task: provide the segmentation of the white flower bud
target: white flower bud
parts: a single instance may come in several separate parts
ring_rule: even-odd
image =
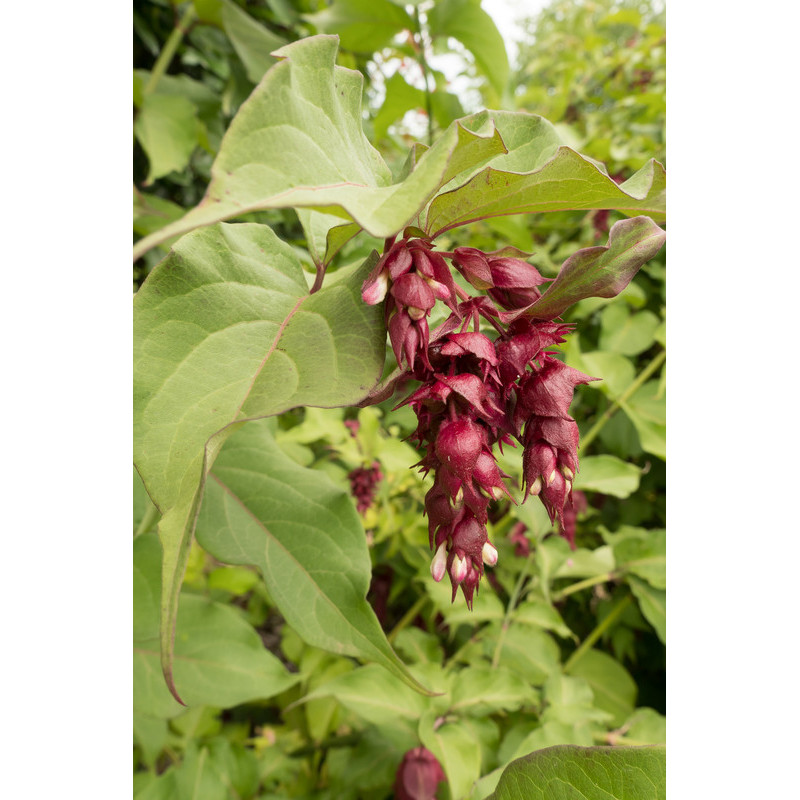
[[[459,584],[466,578],[468,571],[468,564],[466,559],[463,559],[456,555],[451,566],[450,574],[454,583]]]
[[[498,553],[495,547],[488,541],[483,545],[482,552],[482,559],[484,563],[490,566],[495,566],[498,559]]]
[[[433,579],[437,582],[441,581],[445,573],[447,556],[445,543],[443,542],[438,548],[432,561],[431,566],[431,572]]]

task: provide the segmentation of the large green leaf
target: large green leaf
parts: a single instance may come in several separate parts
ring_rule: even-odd
[[[648,165],[619,188],[597,163],[562,145],[555,128],[540,117],[523,113],[484,112],[453,122],[430,149],[416,148],[421,155],[413,160],[410,173],[393,185],[388,167],[364,136],[361,125],[362,75],[335,65],[337,37],[321,35],[297,41],[274,53],[283,60],[271,69],[239,111],[224,138],[212,170],[212,180],[202,202],[176,222],[139,241],[134,248],[134,258],[172,236],[254,210],[285,207],[306,208],[335,215],[381,238],[395,235],[411,223],[431,234],[487,216],[568,209],[611,208],[664,216],[664,172],[660,165]],[[427,204],[443,186],[445,191],[432,202],[425,222],[423,213]],[[316,223],[313,237],[318,242],[322,232]]]
[[[263,574],[271,597],[287,621],[309,644],[340,654],[355,656],[379,663],[416,690],[426,691],[410,674],[391,648],[366,597],[371,574],[371,564],[365,534],[351,498],[320,471],[301,467],[283,452],[270,434],[268,421],[250,422],[229,438],[214,464],[197,524],[197,540],[207,550],[226,563],[256,565]]]
[[[552,747],[537,751],[513,762],[503,772],[495,792],[490,796],[489,800],[575,800],[582,798],[593,800],[666,800],[666,754],[664,746],[650,746],[630,748],[567,746]]]
[[[580,249],[564,262],[556,278],[539,300],[524,310],[524,315],[539,319],[552,319],[559,316],[570,306],[582,299],[590,297],[614,297],[625,288],[642,265],[656,254],[663,246],[666,236],[663,230],[648,217],[641,216],[616,222],[611,228],[607,245]]]
[[[385,339],[381,308],[361,303],[360,286],[371,263],[338,271],[321,291],[310,295],[297,255],[268,228],[254,224],[221,225],[195,232],[178,242],[169,256],[155,268],[134,299],[134,461],[150,495],[163,515],[158,528],[164,551],[162,607],[162,640],[165,673],[169,681],[171,640],[180,585],[206,475],[226,437],[245,420],[273,415],[298,405],[352,405],[361,400],[378,380],[383,366]]]
[[[277,695],[297,682],[298,676],[289,673],[283,664],[265,648],[257,632],[232,607],[210,602],[193,594],[182,596],[177,628],[174,667],[176,679],[187,704],[228,707]],[[160,666],[158,603],[160,576],[160,547],[156,534],[144,534],[134,541],[134,709],[139,713],[158,718],[172,718],[184,710],[169,693],[162,677]]]
[[[415,25],[404,9],[389,0],[335,0],[330,6],[314,14],[306,15],[306,19],[313,23],[320,33],[339,34],[342,48],[356,52],[371,54],[389,44],[395,35],[405,29],[412,29]]]
[[[432,194],[453,175],[504,151],[503,144],[485,113],[472,118],[470,130],[455,122],[431,149],[423,154],[412,173],[401,182],[390,186],[391,172],[363,134],[361,111],[362,75],[335,65],[338,37],[321,35],[298,41],[274,52],[284,60],[274,66],[240,109],[225,136],[212,169],[212,179],[203,201],[182,219],[139,241],[134,248],[134,258],[171,236],[258,209],[292,207],[325,210],[357,223],[378,238],[396,234],[414,220]],[[481,134],[474,132],[483,124],[487,129]],[[454,156],[457,147],[465,153]]]
[[[662,165],[654,161],[648,162],[624,184],[617,185],[599,163],[564,145],[553,125],[543,118],[525,113],[492,111],[490,115],[509,153],[497,157],[461,185],[450,187],[434,199],[428,209],[425,230],[433,237],[447,230],[487,217],[572,209],[614,208],[631,215],[645,214],[659,221],[665,217],[665,172]]]
[[[439,0],[428,14],[429,31],[431,36],[452,37],[458,40],[472,53],[479,68],[487,77],[498,95],[502,95],[508,82],[509,64],[504,41],[493,20],[481,7],[481,0]]]

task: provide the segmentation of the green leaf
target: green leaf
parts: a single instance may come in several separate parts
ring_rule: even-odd
[[[462,721],[444,722],[439,721],[435,712],[428,712],[421,720],[419,726],[419,736],[423,745],[434,754],[439,761],[445,773],[453,800],[458,800],[467,796],[474,782],[480,777],[481,763],[481,745],[475,730]]]
[[[420,89],[410,86],[399,72],[395,72],[386,82],[386,93],[384,101],[373,121],[373,126],[376,142],[384,137],[390,125],[405,115],[406,111],[425,106],[425,93]]]
[[[203,547],[224,563],[256,565],[262,573],[271,597],[290,626],[308,643],[337,654],[354,656],[377,662],[417,691],[427,692],[410,674],[390,646],[366,597],[371,575],[371,564],[363,527],[350,497],[320,471],[303,468],[286,456],[272,438],[266,421],[248,423],[230,438],[217,459],[209,479],[197,526],[197,539]]]
[[[660,391],[659,380],[650,380],[643,386],[629,399],[619,404],[633,424],[639,436],[642,449],[661,458],[666,460],[666,409],[665,400]]]
[[[502,95],[507,86],[510,68],[503,38],[491,17],[482,9],[480,0],[439,0],[428,14],[429,33],[433,37],[452,37],[458,40],[473,54],[476,64],[482,73],[486,75],[498,95]]]
[[[629,356],[637,355],[651,347],[655,340],[655,333],[661,323],[661,319],[652,312],[647,310],[632,313],[625,305],[614,303],[606,307],[601,314],[601,324],[600,347],[604,350],[620,353]]]
[[[342,48],[355,52],[371,54],[389,44],[395,35],[405,29],[414,29],[414,22],[404,10],[389,0],[335,0],[329,7],[314,14],[304,15],[306,19],[316,27],[319,33],[338,34]]]
[[[281,242],[268,227],[250,224],[213,226],[183,238],[154,270],[134,298],[134,460],[150,495],[163,515],[158,528],[164,551],[162,606],[162,641],[165,674],[169,680],[169,657],[178,596],[205,477],[226,437],[245,420],[272,415],[299,405],[351,405],[363,398],[381,375],[385,343],[382,308],[361,303],[360,286],[370,264],[339,270],[320,292],[309,294],[301,267],[291,247]]]
[[[657,589],[666,589],[666,531],[662,529],[646,529],[624,526],[614,534],[604,533],[604,539],[612,546],[618,566],[645,580]]]
[[[278,61],[270,54],[285,45],[286,41],[269,30],[231,0],[223,0],[221,16],[225,31],[234,49],[244,65],[247,76],[253,83],[258,83],[269,68]]]
[[[155,180],[172,172],[179,172],[185,168],[198,142],[198,124],[196,107],[186,98],[179,96],[170,96],[156,93],[144,96],[140,110],[134,125],[134,131],[148,158],[149,166],[146,183],[150,184]]]
[[[625,668],[611,656],[599,650],[592,649],[585,652],[582,656],[570,669],[570,674],[575,677],[582,677],[588,682],[593,692],[596,706],[612,715],[611,724],[619,727],[634,710],[637,692],[636,683]]]
[[[288,672],[281,662],[265,649],[260,637],[234,608],[210,602],[198,596],[186,594],[182,597],[175,641],[174,668],[175,680],[181,687],[182,696],[187,705],[212,705],[225,708],[256,700],[262,700],[279,694],[297,682],[297,677]],[[162,677],[160,666],[159,637],[134,641],[134,709],[138,712],[160,718],[171,718],[182,712],[184,708],[171,697]]]
[[[563,264],[558,275],[539,300],[523,311],[524,315],[540,319],[552,319],[559,316],[570,306],[582,299],[589,297],[613,297],[625,288],[642,265],[659,251],[663,245],[667,234],[648,217],[640,216],[614,223],[609,233],[608,245],[581,249],[568,258]]]
[[[657,589],[632,575],[626,579],[634,595],[637,599],[643,615],[653,627],[662,643],[666,644],[666,591]]]
[[[529,684],[515,673],[502,667],[476,666],[467,666],[453,677],[452,699],[451,710],[457,711],[469,708],[472,715],[481,715],[490,714],[500,710],[517,710],[522,706],[535,702],[537,696]]]
[[[376,665],[366,665],[350,671],[331,680],[318,687],[303,698],[303,703],[322,697],[334,697],[342,704],[366,721],[375,725],[401,724],[405,721],[416,721],[421,718],[427,707],[427,699],[392,675],[387,675],[384,669]]]
[[[508,627],[503,637],[498,626],[493,629],[487,629],[486,637],[484,641],[485,651],[488,657],[492,656],[499,646],[499,654],[498,663],[514,671],[533,686],[543,685],[548,676],[558,671],[560,662],[560,651],[554,639],[548,634],[536,628],[517,626]]]
[[[617,185],[600,164],[564,145],[553,125],[543,118],[523,113],[491,111],[490,115],[509,153],[496,157],[464,183],[441,194],[431,202],[424,229],[434,237],[449,229],[492,216],[574,209],[609,208],[632,214],[645,214],[659,221],[665,216],[665,171],[658,162],[650,161],[625,183]]]
[[[602,376],[602,380],[588,384],[590,388],[599,389],[613,398],[617,398],[624,393],[635,379],[635,368],[631,360],[619,354],[602,351],[594,351],[580,354],[583,362],[582,370],[593,376]]]
[[[496,790],[489,800],[570,800],[577,798],[602,800],[666,800],[666,756],[664,747],[652,746],[638,748],[582,747],[566,745],[552,747],[537,751],[511,763],[502,774]]]
[[[580,461],[580,470],[575,480],[575,488],[585,491],[594,491],[621,498],[628,497],[638,489],[641,475],[641,470],[633,464],[627,463],[611,455],[604,454],[593,456],[583,456]]]
[[[415,219],[431,195],[457,173],[504,151],[503,144],[486,113],[475,115],[462,124],[456,121],[419,160],[409,176],[390,187],[391,172],[363,134],[361,116],[362,74],[335,66],[337,37],[317,36],[291,43],[276,53],[284,60],[274,66],[244,104],[229,127],[212,170],[212,179],[203,201],[180,220],[135,244],[134,259],[168,237],[254,210],[270,208],[305,207],[342,216],[346,221],[353,220],[378,238],[394,235]],[[322,232],[316,226],[313,239],[319,240]],[[474,132],[484,126],[483,134]]]
[[[664,744],[666,740],[666,718],[651,708],[642,707],[635,710],[623,726],[624,734],[612,743],[617,744],[625,744],[633,746],[640,746],[646,744]]]

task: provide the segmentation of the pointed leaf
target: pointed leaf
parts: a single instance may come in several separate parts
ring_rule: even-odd
[[[231,436],[215,462],[197,524],[198,543],[220,560],[232,564],[252,564],[260,569],[273,600],[289,624],[310,644],[337,653],[377,662],[417,691],[427,692],[408,672],[389,644],[372,609],[365,599],[371,576],[371,564],[365,534],[351,498],[320,471],[303,468],[286,456],[271,436],[267,421],[250,422]]]
[[[170,675],[169,659],[178,595],[205,477],[226,437],[244,420],[276,414],[299,405],[353,405],[366,395],[379,378],[383,365],[385,338],[381,307],[362,304],[359,289],[372,264],[339,270],[320,292],[309,294],[301,267],[291,247],[281,242],[268,227],[250,224],[213,226],[183,238],[147,279],[134,299],[134,460],[148,491],[163,516],[158,528],[163,547],[162,635],[165,675]]]
[[[257,83],[261,80],[267,70],[275,64],[277,60],[270,54],[286,44],[285,40],[275,34],[230,0],[222,0],[222,20],[225,31],[234,49],[244,65],[247,76],[252,82]]]
[[[666,760],[665,747],[649,746],[635,748],[587,747],[564,745],[539,750],[513,762],[504,770],[496,790],[487,800],[570,800],[574,798],[589,798],[596,800],[666,800]]]
[[[145,96],[134,126],[136,136],[148,157],[149,164],[147,184],[174,171],[182,171],[187,164],[198,142],[198,129],[197,110],[194,104],[185,97],[160,94],[150,94]]]
[[[186,595],[182,599],[177,629],[174,670],[187,704],[228,707],[252,700],[269,698],[297,683],[298,677],[289,673],[281,662],[265,648],[257,632],[231,607],[213,603],[194,595]],[[134,540],[134,709],[155,718],[172,718],[183,710],[167,691],[160,669],[158,610],[161,562],[160,545],[156,535],[150,532]]]
[[[492,111],[488,113],[502,136],[509,153],[495,158],[462,185],[441,194],[433,200],[428,211],[425,229],[433,236],[455,227],[488,217],[560,210],[606,208],[649,215],[660,221],[665,215],[665,172],[662,165],[654,161],[649,162],[623,184],[618,185],[610,178],[602,165],[564,145],[554,126],[543,118],[525,113]]]
[[[482,73],[486,75],[498,95],[502,95],[508,82],[509,72],[509,62],[503,38],[492,19],[481,6],[480,0],[441,0],[428,12],[429,32],[432,37],[453,37],[463,44],[473,55],[476,63]]]
[[[582,299],[589,297],[614,297],[625,288],[642,265],[655,255],[664,244],[666,234],[648,217],[640,216],[615,223],[609,233],[608,245],[581,249],[568,258],[561,267],[558,275],[539,300],[524,310],[523,315],[539,319],[552,319],[559,316],[570,306]]]
[[[342,216],[344,221],[353,221],[378,238],[394,235],[414,220],[437,189],[455,175],[504,151],[503,143],[486,113],[469,118],[469,129],[456,120],[431,149],[426,150],[405,180],[392,185],[389,169],[363,134],[361,113],[362,75],[335,65],[337,37],[320,35],[292,43],[274,53],[283,60],[269,71],[231,123],[212,168],[212,180],[201,203],[180,220],[139,241],[134,248],[134,259],[171,236],[254,210],[270,208],[305,207]]]

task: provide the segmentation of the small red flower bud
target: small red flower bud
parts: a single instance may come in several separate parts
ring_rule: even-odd
[[[430,310],[435,304],[436,298],[429,284],[421,277],[415,273],[406,273],[399,277],[392,286],[391,293],[402,306],[417,308],[425,312]]]
[[[493,286],[493,281],[488,259],[484,253],[476,248],[466,247],[457,247],[454,251],[453,263],[470,283],[479,290],[484,290]]]
[[[418,747],[406,752],[396,774],[394,789],[395,800],[435,800],[436,793],[438,784],[446,779],[443,769],[434,755],[424,747]]]

